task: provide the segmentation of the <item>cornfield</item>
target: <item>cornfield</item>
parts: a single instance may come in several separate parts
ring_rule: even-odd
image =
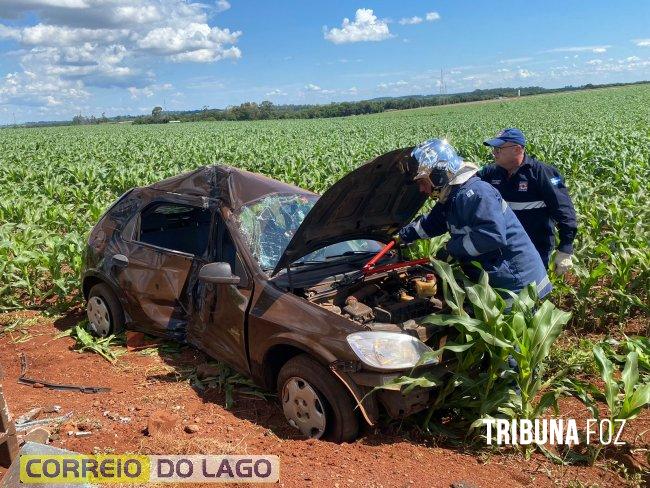
[[[79,299],[79,272],[87,233],[110,203],[129,188],[147,184],[206,164],[227,163],[320,192],[360,163],[392,149],[413,145],[431,137],[447,137],[466,159],[483,164],[492,159],[482,141],[504,127],[521,127],[529,139],[528,151],[539,159],[554,164],[563,172],[579,215],[579,232],[576,243],[576,265],[570,277],[556,282],[554,300],[572,311],[574,324],[623,324],[632,316],[647,322],[650,284],[650,205],[650,85],[565,93],[486,103],[438,107],[337,119],[172,124],[163,126],[112,125],[0,130],[0,310],[58,304],[64,308]]]

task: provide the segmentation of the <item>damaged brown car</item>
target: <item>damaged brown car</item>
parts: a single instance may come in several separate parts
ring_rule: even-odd
[[[410,371],[423,353],[439,347],[445,331],[419,322],[441,308],[441,301],[434,296],[435,278],[425,260],[405,262],[399,248],[389,249],[393,234],[412,219],[426,199],[412,182],[417,166],[409,148],[387,153],[357,168],[332,186],[323,196],[256,174],[223,165],[208,166],[148,186],[130,190],[115,202],[92,230],[88,241],[82,284],[91,330],[102,337],[127,328],[188,343],[253,379],[259,386],[277,391],[288,422],[308,437],[350,442],[357,436],[362,421],[374,426],[382,410],[395,419],[422,410],[432,401],[433,390],[418,388],[405,395],[397,390],[385,390],[366,396],[374,388]],[[444,374],[445,367],[434,360],[415,371]]]

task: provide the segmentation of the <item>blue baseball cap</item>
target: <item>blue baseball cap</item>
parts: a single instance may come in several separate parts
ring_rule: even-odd
[[[522,131],[516,128],[507,128],[500,131],[494,138],[488,139],[483,142],[484,145],[494,147],[499,147],[509,142],[523,146],[527,143],[525,137]]]

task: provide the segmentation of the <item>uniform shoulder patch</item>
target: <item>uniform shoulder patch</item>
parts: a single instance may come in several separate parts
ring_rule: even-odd
[[[561,182],[562,181],[561,177],[557,176],[550,179],[551,184],[555,185],[553,186],[558,186]]]
[[[518,191],[522,192],[524,191],[528,191],[528,181],[520,181],[518,187]]]
[[[470,197],[474,195],[474,191],[471,189],[470,189],[465,193],[466,197]]]

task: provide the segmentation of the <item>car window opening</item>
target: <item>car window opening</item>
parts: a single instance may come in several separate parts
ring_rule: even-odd
[[[165,203],[152,206],[143,211],[140,218],[140,229],[138,241],[167,249],[199,256],[204,256],[208,245],[211,220],[211,213],[209,209],[198,208],[185,205]]]

